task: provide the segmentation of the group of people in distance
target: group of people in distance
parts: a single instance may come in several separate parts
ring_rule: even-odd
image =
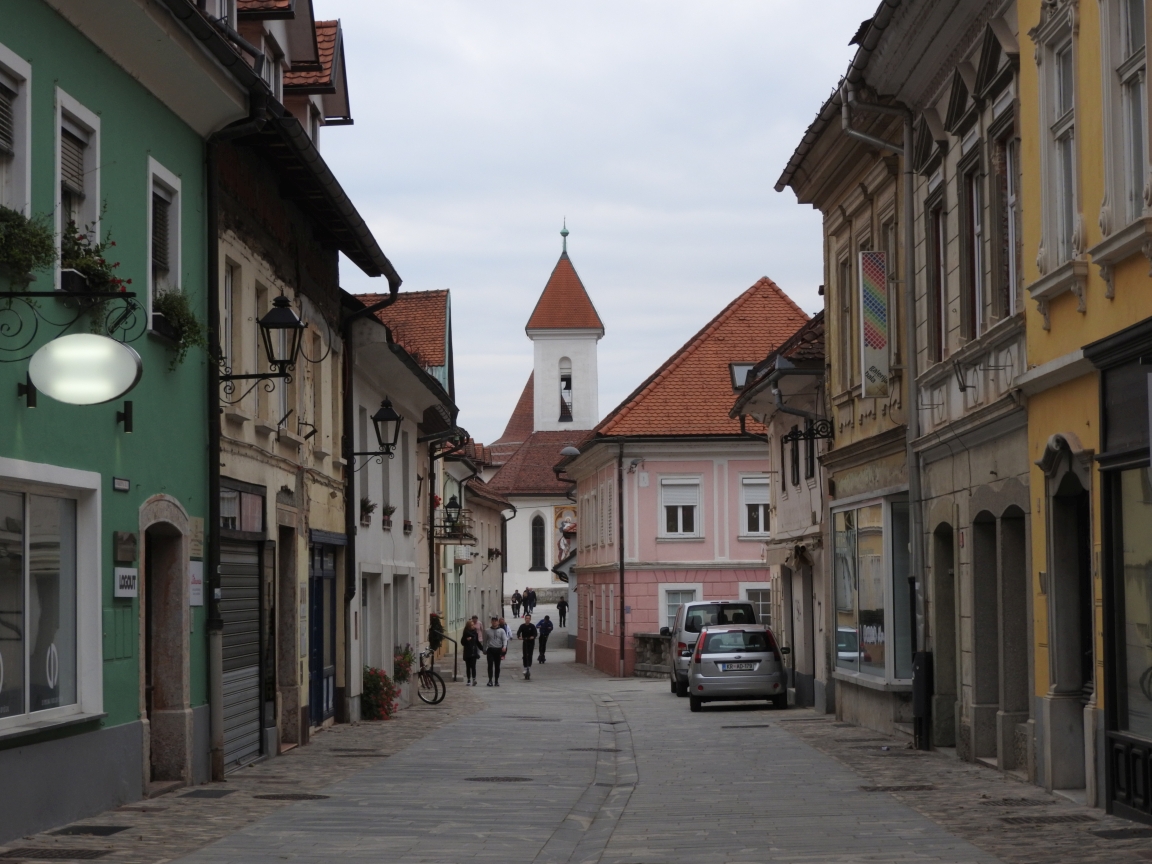
[[[529,614],[533,612],[537,604],[537,598],[535,590],[531,588],[525,588],[523,593],[516,589],[511,597],[512,614],[514,618],[519,618],[521,614],[521,609],[523,606],[523,612]]]
[[[473,616],[465,625],[460,644],[464,654],[466,669],[466,686],[476,686],[478,682],[477,663],[482,653],[487,659],[488,679],[487,686],[500,686],[501,663],[513,639],[509,626],[503,617],[492,616],[489,627],[481,632],[478,616]],[[530,680],[535,646],[539,641],[538,662],[542,664],[546,662],[547,641],[555,626],[547,614],[538,625],[533,623],[531,614],[525,614],[516,634],[516,639],[522,642],[523,654],[523,671],[525,680]]]

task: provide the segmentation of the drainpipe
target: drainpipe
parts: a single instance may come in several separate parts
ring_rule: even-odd
[[[506,588],[505,584],[507,569],[507,524],[519,515],[517,508],[509,502],[510,509],[512,510],[512,517],[504,517],[504,511],[501,511],[501,588],[500,601],[501,617],[504,617],[504,600]]]
[[[922,647],[923,573],[924,550],[923,546],[921,470],[914,443],[919,436],[919,407],[916,342],[914,269],[915,234],[913,221],[914,189],[913,150],[914,140],[912,112],[904,106],[889,106],[856,101],[854,84],[846,83],[842,89],[842,120],[845,133],[854,138],[902,156],[903,170],[904,245],[905,376],[907,381],[906,432],[906,457],[909,491],[910,534],[911,542],[909,583],[914,602],[912,627],[913,651],[918,652]],[[902,148],[851,128],[851,107],[901,117],[903,121]],[[926,718],[917,718],[916,745],[918,749],[929,749]]]
[[[221,449],[219,371],[216,359],[222,356],[219,341],[219,184],[217,148],[221,143],[259,132],[267,120],[265,96],[255,93],[250,96],[250,117],[208,136],[206,147],[207,269],[207,339],[210,352],[207,379],[208,484],[206,554],[208,590],[208,616],[207,620],[210,726],[210,755],[212,780],[218,782],[224,780],[223,654],[223,623],[220,608],[220,536],[219,532],[220,466]]]
[[[621,438],[618,444],[617,469],[617,511],[619,575],[620,601],[619,618],[620,623],[619,644],[620,658],[619,662],[620,678],[624,678],[625,664],[626,629],[625,616],[625,550],[624,545],[625,539],[624,526],[625,520],[623,486],[623,462],[625,439]]]

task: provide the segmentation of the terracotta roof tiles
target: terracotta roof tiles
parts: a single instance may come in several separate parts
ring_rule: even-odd
[[[565,446],[577,443],[579,436],[586,433],[566,431],[532,432],[515,451],[489,482],[488,487],[504,495],[528,495],[565,496],[574,486],[557,479],[552,467],[561,460],[560,452]]]
[[[478,476],[465,481],[465,486],[468,491],[468,497],[469,503],[477,498],[499,509],[510,509],[513,505],[502,495],[491,488],[490,484],[483,482]]]
[[[604,326],[589,296],[565,251],[558,261],[526,325],[526,330],[553,329],[594,329],[603,332]]]
[[[733,399],[729,363],[754,362],[781,345],[808,321],[808,316],[771,280],[765,276],[740,295],[674,354],[599,424],[590,437],[740,435],[739,421],[729,417]]]
[[[491,446],[491,452],[499,463],[504,461],[532,434],[534,427],[534,373],[531,373],[502,435]]]
[[[389,328],[394,340],[424,367],[438,367],[446,365],[449,292],[445,289],[419,292],[403,292],[397,295],[397,300],[390,306],[376,312],[376,317]],[[357,298],[367,306],[383,301],[388,296],[381,294],[358,294]]]
[[[294,0],[237,0],[237,8],[239,13],[278,12],[291,12]]]

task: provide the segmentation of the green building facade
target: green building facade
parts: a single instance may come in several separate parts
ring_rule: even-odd
[[[136,299],[91,300],[72,296],[19,297],[11,292],[89,291],[100,288],[100,278],[77,264],[82,280],[59,261],[27,283],[0,260],[0,556],[0,776],[23,778],[0,810],[0,842],[132,801],[167,785],[206,782],[210,775],[203,523],[208,513],[207,352],[193,344],[181,360],[174,308],[206,321],[208,285],[205,140],[215,130],[246,115],[246,95],[165,4],[120,0],[2,0],[0,38],[0,206],[42,221],[60,242],[71,218],[88,244],[108,240],[104,253],[110,271]],[[129,344],[140,356],[143,373],[134,389],[104,404],[70,405],[28,388],[29,358],[35,349],[66,334],[99,332]]]

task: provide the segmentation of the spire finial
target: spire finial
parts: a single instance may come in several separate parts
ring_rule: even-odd
[[[568,229],[566,227],[566,217],[564,217],[563,225],[562,230],[560,233],[563,239],[563,253],[566,254],[567,252],[567,248],[566,244],[569,233]]]

